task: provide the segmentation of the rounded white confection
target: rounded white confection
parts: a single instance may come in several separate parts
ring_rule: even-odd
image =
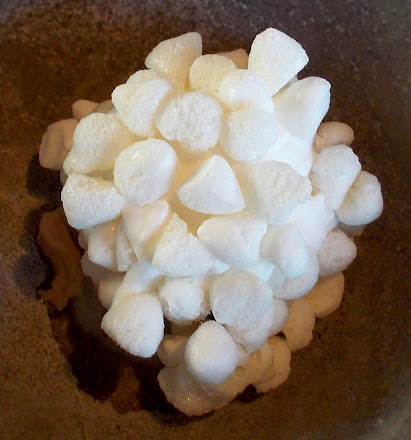
[[[187,224],[174,213],[164,230],[160,240],[156,248],[152,261],[153,266],[161,273],[167,276],[198,276],[206,274],[209,269],[214,265],[214,259],[212,256],[201,243],[198,238],[189,233],[187,228]]]
[[[106,222],[119,216],[125,202],[123,196],[118,193],[114,183],[106,181],[100,178],[96,178],[75,174],[70,174],[64,186],[61,194],[61,198],[68,223],[73,227],[77,229],[84,229],[94,225]]]
[[[203,244],[214,256],[230,266],[239,267],[248,267],[257,264],[259,257],[259,252],[261,240],[267,229],[267,223],[260,218],[246,211],[235,214],[212,217],[204,222],[199,228],[197,232],[197,236]]]
[[[176,77],[184,80],[188,80],[189,71],[194,60],[202,54],[202,42],[201,35],[195,32],[191,32],[160,42],[149,54],[144,61],[147,68],[152,69],[171,78]]]
[[[124,278],[124,274],[116,272],[112,272],[107,274],[100,282],[98,288],[98,296],[102,305],[106,308],[109,309],[111,306],[113,298],[117,290],[121,284]]]
[[[291,351],[286,341],[278,337],[273,337],[269,339],[273,352],[273,367],[271,371],[273,373],[268,378],[269,372],[262,379],[262,380],[253,384],[258,392],[261,393],[266,392],[277,387],[287,380],[288,377],[291,370],[290,366],[291,356]]]
[[[326,276],[333,275],[346,269],[350,265],[357,255],[357,247],[349,237],[343,232],[338,229],[334,229],[329,232],[320,249],[317,254],[320,272],[319,271],[320,276]]]
[[[125,204],[122,211],[122,216],[127,236],[130,241],[135,253],[137,257],[142,259],[151,260],[158,243],[161,237],[163,231],[171,216],[171,212],[169,204],[164,200],[159,200],[149,205]]]
[[[89,115],[96,107],[98,105],[97,102],[81,99],[80,100],[76,100],[72,105],[72,110],[73,118],[79,121],[83,118]]]
[[[180,364],[184,363],[184,356],[185,346],[188,339],[188,336],[175,335],[165,334],[158,348],[157,353],[159,358],[164,365],[168,367],[174,367]]]
[[[72,140],[75,129],[78,124],[76,119],[66,119],[54,123],[48,126],[47,130],[43,136],[39,151],[39,161],[42,167],[54,170],[60,170],[62,167],[64,162],[72,147]]]
[[[306,243],[298,227],[292,223],[286,223],[280,225],[270,226],[263,238],[261,244],[261,255],[282,270],[288,278],[296,278],[304,274],[308,267],[309,261],[309,256]]]
[[[216,385],[200,383],[200,385],[203,389],[211,398],[229,402],[233,399],[240,393],[249,385],[249,373],[248,368],[238,367],[228,378],[224,383]]]
[[[101,224],[90,227],[87,232],[88,248],[88,256],[92,262],[108,269],[118,271],[116,249],[116,236],[119,219],[114,219],[114,220]]]
[[[112,101],[124,123],[132,133],[139,136],[152,137],[157,133],[154,122],[156,114],[161,105],[171,97],[174,91],[173,86],[165,79],[158,78],[139,82],[133,82],[121,85],[115,88],[112,94]]]
[[[250,70],[244,69],[237,69],[225,76],[219,85],[218,96],[225,106],[232,111],[248,108],[257,108],[272,114],[274,107],[268,87],[260,75]]]
[[[126,80],[126,84],[130,84],[139,83],[147,81],[154,79],[163,79],[166,77],[160,73],[150,69],[143,69],[137,71],[129,77],[127,81]]]
[[[191,210],[207,214],[230,214],[238,212],[244,209],[245,205],[243,195],[241,191],[240,186],[232,169],[227,161],[222,157],[218,155],[214,155],[202,163],[187,180],[186,179],[177,190],[177,196],[182,203]]]
[[[249,370],[249,378],[251,384],[259,383],[261,380],[265,380],[266,377],[270,377],[274,372],[274,367],[273,363],[274,359],[274,355],[270,341],[271,340],[267,340],[259,349],[251,353],[249,362],[247,367]]]
[[[189,76],[190,89],[197,90],[212,94],[217,93],[221,80],[228,74],[237,69],[236,64],[227,57],[217,54],[207,54],[199,57],[194,61],[190,69]]]
[[[209,291],[211,309],[215,318],[219,323],[228,325],[238,330],[245,330],[259,320],[270,307],[272,300],[272,292],[268,284],[256,275],[244,270],[231,268],[226,272],[221,275],[217,276],[212,280]]]
[[[224,151],[232,158],[238,161],[253,161],[261,158],[269,150],[274,146],[277,139],[276,123],[273,114],[257,108],[251,108],[229,112],[223,117],[219,142]]]
[[[172,147],[166,141],[155,139],[148,139],[133,144],[122,152],[116,159],[114,169],[114,182],[121,193],[130,201],[141,205],[153,203],[170,190],[175,180],[177,162],[177,157]]]
[[[305,51],[299,43],[279,30],[271,28],[268,28],[256,36],[252,44],[248,61],[248,69],[259,73],[267,84],[271,95],[275,94],[282,87],[286,85],[308,62],[308,58]]]
[[[344,287],[344,276],[342,272],[328,277],[320,277],[317,283],[305,297],[310,303],[317,318],[323,318],[327,316],[337,309],[340,305],[343,297]]]
[[[286,301],[278,299],[274,299],[270,307],[257,322],[245,330],[240,331],[230,326],[226,326],[227,331],[229,332],[235,342],[242,345],[248,352],[252,352],[260,348],[270,336],[279,332],[283,327],[288,317],[288,309]]]
[[[113,114],[113,115],[117,114],[117,111],[113,105],[112,101],[110,98],[109,100],[105,100],[97,104],[95,108],[93,109],[92,113],[98,113]]]
[[[256,264],[247,268],[247,271],[252,273],[256,275],[264,281],[268,281],[273,271],[274,267],[273,263],[272,263],[268,261],[263,258],[260,258]]]
[[[136,140],[135,136],[129,131],[120,118],[116,115],[100,113],[92,113],[79,122],[73,134],[73,144],[70,152],[64,162],[63,167],[66,174],[78,173],[83,174],[95,171],[103,171],[112,169],[116,158],[122,151]]]
[[[275,115],[278,122],[297,137],[303,141],[312,143],[319,125],[327,112],[330,104],[330,84],[327,80],[317,77],[308,77],[296,82],[287,88],[275,102]]]
[[[139,261],[133,264],[124,276],[121,284],[115,293],[113,300],[113,305],[121,301],[123,297],[129,294],[135,294],[148,291],[152,292],[156,291],[163,278],[163,277],[153,266],[150,262],[143,261]]]
[[[111,307],[104,316],[101,325],[102,329],[121,347],[135,356],[140,356],[146,358],[151,357],[156,351],[163,337],[164,331],[164,321],[160,302],[157,296],[151,293],[137,293],[139,294],[129,295],[117,304],[111,306]]]
[[[207,394],[200,385],[189,373],[183,364],[175,367],[164,367],[159,373],[157,377],[159,384],[167,399],[173,406],[183,413],[190,416],[199,416],[221,407],[227,404],[227,400],[214,398]]]
[[[288,222],[296,224],[301,232],[306,244],[315,251],[318,251],[328,232],[336,226],[338,222],[332,210],[326,206],[324,194],[320,193],[311,197],[304,203],[297,206],[289,217]]]
[[[310,177],[314,190],[324,193],[326,205],[335,210],[340,206],[344,199],[347,192],[353,183],[361,169],[361,165],[357,157],[351,148],[345,145],[335,145],[326,148],[319,153],[311,170]]]
[[[98,285],[101,281],[103,279],[110,274],[116,273],[118,272],[112,272],[107,269],[92,262],[89,258],[87,251],[83,255],[81,259],[81,265],[82,271],[86,277],[90,277],[94,284]]]
[[[269,285],[273,292],[273,296],[276,297],[277,295],[281,290],[288,278],[286,276],[282,270],[277,267],[278,266],[273,265],[273,268],[267,281]]]
[[[351,187],[346,194],[344,200],[337,210],[336,213],[340,221],[348,225],[357,226],[367,224],[375,220],[381,215],[383,207],[383,200],[381,190],[381,186],[377,178],[373,175],[365,171],[360,171]]]
[[[80,230],[78,236],[78,243],[81,248],[85,250],[87,250],[88,245],[87,232],[84,231],[86,230]]]
[[[211,96],[202,92],[193,91],[178,94],[170,99],[159,111],[155,122],[157,127],[161,133],[167,140],[178,141],[181,147],[191,153],[199,153],[208,150],[216,145],[220,133],[221,125],[222,109],[216,100]]]
[[[263,156],[262,160],[267,161],[275,161],[288,163],[296,172],[302,176],[306,177],[308,176],[312,166],[314,153],[312,143],[302,141],[280,125],[277,123],[277,133],[278,131],[277,139],[273,147]]]
[[[204,318],[209,314],[210,310],[209,302],[204,287],[204,280],[200,278],[189,277],[185,278],[169,278],[167,277],[163,285],[159,289],[159,297],[162,305],[164,316],[172,322],[179,324],[188,324],[192,321]]]
[[[308,178],[301,176],[294,171],[289,164],[280,162],[270,161],[268,162],[259,162],[237,165],[235,168],[245,200],[247,208],[263,217],[269,224],[281,223],[287,220],[294,208],[308,199],[311,194],[311,184]]]
[[[248,65],[248,55],[247,53],[244,49],[240,48],[231,51],[219,53],[222,55],[228,58],[234,62],[238,69],[247,69]]]
[[[354,140],[354,132],[352,128],[346,124],[336,121],[331,122],[325,122],[320,124],[317,131],[315,138],[314,146],[317,153],[318,153],[328,146],[342,144],[350,146]]]
[[[312,307],[309,301],[303,297],[289,303],[289,317],[282,331],[286,338],[287,343],[292,351],[296,351],[308,345],[312,338],[312,334],[315,324],[315,315]]]
[[[279,290],[279,291],[273,294],[277,298],[281,298],[286,300],[290,300],[299,298],[305,295],[316,283],[318,279],[319,275],[319,265],[318,260],[315,254],[312,250],[309,250],[309,263],[307,269],[304,274],[297,278],[291,279],[288,278]]]
[[[137,258],[130,241],[126,233],[123,219],[121,219],[117,226],[116,239],[116,244],[117,266],[119,271],[123,272],[128,271],[132,264],[137,263]]]
[[[215,259],[210,269],[208,270],[207,275],[211,276],[212,275],[218,275],[227,271],[230,267],[230,266],[220,260],[216,259]]]
[[[184,354],[186,368],[194,378],[201,382],[213,384],[221,384],[233,373],[237,365],[238,355],[237,346],[229,334],[223,326],[215,321],[207,321],[202,324],[199,327],[187,341]]]

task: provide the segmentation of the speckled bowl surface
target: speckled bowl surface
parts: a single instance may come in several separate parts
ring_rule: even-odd
[[[0,6],[0,436],[1,440],[79,439],[89,440],[158,439],[274,439],[285,440],[374,439],[409,439],[410,368],[409,333],[409,189],[410,141],[409,120],[409,3],[400,0],[336,1],[202,0],[183,1],[79,0],[1,1]],[[70,341],[83,363],[68,362],[67,349],[57,330],[58,317],[36,298],[36,289],[49,273],[35,242],[40,215],[59,204],[59,175],[39,168],[37,150],[46,125],[70,115],[72,101],[82,98],[100,101],[108,98],[113,88],[142,66],[147,52],[161,40],[192,30],[202,33],[205,53],[242,47],[248,50],[255,34],[270,26],[281,29],[299,41],[311,57],[305,73],[326,77],[332,83],[332,100],[327,120],[337,119],[352,125],[356,134],[354,148],[366,170],[379,176],[386,205],[382,217],[358,239],[358,257],[346,273],[346,289],[343,304],[332,316],[317,323],[313,343],[293,356],[290,379],[276,390],[262,396],[248,394],[222,409],[202,418],[187,418],[165,406],[160,392],[153,391],[151,400],[132,406],[115,404],[114,393],[128,392],[132,385],[116,383],[118,376],[101,364],[112,361],[110,349],[90,364],[92,346],[84,345],[76,332]]]

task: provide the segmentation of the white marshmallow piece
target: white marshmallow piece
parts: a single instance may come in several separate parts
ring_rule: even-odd
[[[175,180],[176,169],[177,165],[177,157],[172,147],[166,141],[155,139],[148,139],[143,141],[137,142],[126,149],[116,158],[114,169],[114,182],[121,193],[130,201],[141,205],[153,203],[170,190]]]
[[[211,397],[189,373],[185,367],[181,364],[175,367],[164,367],[159,373],[157,377],[160,387],[166,396],[167,400],[176,408],[183,413],[190,416],[199,416],[221,407],[228,403],[224,398],[224,400]]]
[[[88,256],[92,262],[113,271],[117,271],[118,267],[117,265],[116,244],[116,240],[117,228],[119,220],[117,219],[93,226],[87,231],[88,247]]]
[[[297,278],[292,279],[288,278],[278,291],[273,294],[277,298],[281,298],[286,300],[290,300],[299,298],[303,296],[310,290],[311,290],[316,283],[318,279],[319,275],[319,265],[318,260],[314,252],[309,248],[309,260],[307,269],[304,274]]]
[[[324,318],[336,310],[340,305],[343,297],[344,287],[344,276],[342,272],[328,277],[320,277],[317,283],[305,297],[310,303],[317,318]]]
[[[277,138],[276,122],[272,113],[259,109],[245,109],[227,113],[223,118],[219,142],[224,151],[232,158],[238,161],[253,161],[261,158],[269,150],[275,145]]]
[[[269,337],[279,332],[283,327],[288,318],[288,309],[286,301],[279,299],[274,299],[270,307],[257,322],[245,330],[240,331],[227,325],[225,326],[235,342],[242,345],[248,352],[253,352],[261,347]]]
[[[167,367],[175,367],[180,364],[184,363],[184,355],[185,347],[188,337],[186,336],[165,334],[157,350],[157,354],[162,363]]]
[[[326,237],[327,233],[336,226],[338,222],[333,212],[325,203],[325,197],[323,193],[319,193],[309,199],[304,203],[297,206],[289,217],[288,222],[296,224],[301,232],[304,239],[308,246],[317,252],[320,248],[322,243]]]
[[[247,69],[248,65],[248,55],[246,51],[242,48],[241,48],[230,51],[218,53],[228,58],[233,61],[238,69]]]
[[[199,241],[199,239],[188,232],[187,225],[177,214],[173,214],[169,222],[165,228],[155,251],[152,261],[153,266],[161,273],[167,276],[198,276],[203,275],[213,266],[214,260],[212,256]]]
[[[210,311],[210,307],[207,294],[206,296],[204,278],[186,277],[178,278],[166,278],[165,282],[159,289],[159,297],[162,305],[164,316],[169,320],[178,324],[185,325],[189,324],[194,320],[198,320],[206,317]]]
[[[125,231],[130,241],[134,251],[138,258],[150,261],[152,258],[163,231],[171,216],[171,212],[170,207],[166,201],[161,199],[149,205],[139,205],[127,203],[123,208],[122,212],[122,216],[124,223]]]
[[[96,113],[92,113],[79,122],[73,134],[73,146],[63,165],[65,173],[69,175],[73,173],[82,174],[90,173],[96,171],[103,171],[112,169],[116,158],[122,151],[136,140],[135,136],[129,131],[120,118],[112,114]]]
[[[124,276],[122,282],[116,291],[112,301],[114,306],[121,301],[130,294],[135,294],[143,292],[155,292],[163,279],[163,277],[150,262],[139,261],[134,263]]]
[[[218,54],[207,54],[199,57],[194,61],[190,69],[189,78],[190,87],[192,90],[196,90],[211,94],[217,93],[221,80],[228,74],[236,70],[237,68],[233,61],[226,57]]]
[[[373,175],[365,171],[360,171],[351,187],[348,191],[342,203],[337,210],[336,213],[340,221],[348,225],[355,226],[364,225],[370,223],[375,220],[381,215],[383,208],[383,200],[381,190],[381,186],[377,178]]]
[[[355,180],[361,169],[361,165],[357,156],[350,147],[341,144],[325,148],[317,155],[316,160],[311,170],[310,177],[313,187],[318,192],[323,192],[325,196],[325,202],[331,209],[335,210],[340,206],[344,199],[347,192]]]
[[[140,294],[129,295],[121,302],[112,306],[104,316],[101,325],[102,329],[121,347],[135,356],[140,356],[144,358],[151,357],[156,351],[163,337],[164,331],[164,321],[160,302],[157,296],[151,293],[138,293]]]
[[[247,271],[256,275],[264,281],[268,281],[273,271],[274,267],[274,265],[270,262],[264,259],[265,258],[260,258],[256,264],[252,266],[247,268]]]
[[[289,317],[282,331],[291,350],[293,352],[303,348],[308,345],[312,338],[312,334],[315,324],[315,315],[312,307],[309,301],[303,297],[294,301],[289,304]]]
[[[155,116],[160,106],[170,98],[174,90],[173,86],[165,79],[158,78],[140,82],[134,82],[123,84],[115,88],[112,94],[112,102],[119,113],[124,123],[132,133],[139,136],[152,137],[157,133],[154,122]]]
[[[185,349],[185,362],[187,369],[193,377],[201,382],[213,384],[221,384],[233,373],[237,365],[238,357],[238,352],[236,344],[223,326],[215,321],[207,321],[202,324],[199,327],[187,341]]]
[[[54,170],[61,170],[63,163],[72,147],[72,142],[73,134],[77,125],[77,120],[73,119],[66,119],[54,123],[48,126],[47,130],[43,136],[39,151],[39,161],[42,167]]]
[[[115,294],[122,282],[124,277],[124,274],[116,272],[112,272],[104,276],[100,282],[98,286],[98,296],[102,305],[107,309],[110,308]]]
[[[327,80],[317,77],[308,77],[296,82],[287,88],[275,102],[275,115],[278,122],[302,141],[312,143],[314,139],[316,132],[321,122],[328,110],[330,102],[330,84]]]
[[[287,220],[294,208],[308,199],[311,193],[311,184],[308,178],[299,175],[288,164],[280,162],[271,161],[269,162],[259,162],[243,164],[239,164],[235,168],[246,203],[247,208],[263,217],[269,224],[281,223]]]
[[[117,272],[112,272],[105,268],[92,262],[89,257],[87,251],[83,255],[81,259],[81,265],[82,271],[86,277],[90,277],[93,283],[97,285],[107,276]]]
[[[295,224],[290,223],[283,224],[269,227],[267,232],[264,236],[261,243],[261,255],[281,269],[288,278],[296,278],[304,274],[308,267],[309,261],[309,256],[307,246],[299,229]]]
[[[311,142],[304,142],[280,125],[277,125],[277,133],[278,131],[277,139],[273,147],[263,156],[262,160],[267,161],[276,161],[288,163],[296,172],[302,176],[306,177],[308,176],[312,166],[314,154],[312,144]]]
[[[256,36],[252,44],[248,61],[248,69],[257,72],[264,79],[268,86],[272,96],[290,81],[308,62],[308,58],[305,51],[299,43],[279,30],[271,28],[267,28],[266,30]]]
[[[273,268],[267,281],[271,289],[272,289],[274,298],[276,298],[279,293],[287,280],[288,279],[282,270],[277,267],[278,266],[273,265]]]
[[[226,75],[220,83],[218,91],[218,96],[225,106],[231,111],[249,108],[256,108],[271,113],[273,112],[274,108],[269,89],[261,76],[251,70],[241,69],[237,69]]]
[[[126,80],[126,84],[132,84],[139,83],[147,81],[154,79],[165,79],[165,76],[160,73],[150,69],[143,69],[137,71],[129,77],[127,81]]]
[[[179,199],[185,206],[194,211],[207,214],[230,214],[238,212],[244,209],[245,205],[243,196],[238,182],[235,175],[228,162],[222,157],[218,155],[213,155],[212,157],[204,161],[195,171],[177,190],[177,195]]]
[[[257,264],[259,257],[259,252],[261,240],[267,229],[267,223],[260,218],[248,212],[244,211],[236,214],[212,217],[204,222],[199,228],[197,232],[197,236],[201,242],[214,256],[230,266],[246,268]]]
[[[191,32],[160,42],[149,54],[144,61],[147,68],[152,69],[171,78],[177,78],[187,82],[191,66],[195,59],[202,55],[202,42],[201,35],[195,32]]]
[[[116,237],[116,244],[117,266],[119,271],[124,272],[128,271],[132,264],[137,263],[137,258],[130,241],[126,233],[123,219],[121,219],[118,224],[117,228]]]
[[[126,200],[118,193],[114,183],[106,181],[100,178],[96,178],[75,174],[70,174],[64,186],[61,194],[61,198],[68,223],[73,227],[77,229],[84,229],[94,225],[106,222],[115,218],[119,215]]]
[[[253,382],[257,392],[262,393],[266,392],[277,387],[287,380],[288,377],[291,370],[290,366],[291,356],[291,351],[286,341],[278,337],[271,337],[268,342],[271,344],[273,355],[272,368],[262,377],[260,381]]]
[[[196,91],[192,91],[179,94],[173,97],[159,110],[155,123],[160,132],[167,140],[174,141],[178,141],[183,149],[190,153],[201,153],[215,146],[219,137],[221,126],[222,109],[216,100],[210,95]]]
[[[72,105],[72,110],[73,118],[77,120],[78,121],[92,113],[98,104],[96,102],[82,99],[75,101]]]
[[[217,276],[212,280],[209,291],[211,309],[215,318],[219,323],[228,325],[238,330],[245,330],[258,321],[270,307],[272,300],[272,292],[268,284],[254,274],[244,270],[231,268],[226,272],[221,275]]]
[[[329,232],[320,249],[317,254],[320,272],[319,271],[320,276],[328,276],[333,275],[346,269],[354,260],[357,254],[357,247],[349,237],[342,231],[338,229],[334,229]]]

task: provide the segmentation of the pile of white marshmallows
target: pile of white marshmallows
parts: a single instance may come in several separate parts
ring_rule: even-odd
[[[41,165],[61,171],[63,205],[69,224],[80,231],[79,242],[85,251],[81,266],[99,287],[99,298],[108,310],[102,321],[102,329],[129,353],[146,358],[156,353],[165,365],[157,378],[168,400],[182,412],[195,416],[223,406],[252,383],[260,393],[284,383],[289,374],[291,352],[306,346],[311,339],[316,317],[325,317],[340,305],[344,287],[343,271],[357,255],[353,237],[380,215],[383,203],[378,179],[363,170],[357,156],[349,146],[353,139],[352,129],[339,122],[320,124],[330,105],[330,83],[319,77],[296,78],[309,59],[299,43],[271,27],[255,37],[249,56],[242,48],[228,53],[202,55],[202,36],[192,32],[159,43],[145,59],[147,70],[140,70],[112,92],[112,100],[98,104],[82,100],[73,103],[73,119],[59,121],[48,128],[39,151]],[[166,317],[170,330],[164,335]]]

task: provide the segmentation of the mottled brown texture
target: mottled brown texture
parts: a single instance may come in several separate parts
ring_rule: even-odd
[[[4,440],[31,439],[119,440],[132,439],[277,439],[286,440],[357,439],[409,439],[409,424],[409,268],[409,123],[409,6],[401,0],[349,1],[343,2],[294,0],[285,2],[264,0],[120,1],[4,0],[0,2],[0,232],[1,242],[0,265],[0,437]],[[259,398],[251,392],[224,409],[202,418],[190,419],[152,401],[142,410],[123,412],[124,403],[115,404],[78,386],[80,372],[73,371],[65,358],[72,348],[60,346],[54,337],[46,305],[35,298],[35,287],[41,284],[47,272],[35,243],[41,213],[59,205],[59,174],[39,169],[37,149],[47,124],[70,116],[70,103],[79,98],[101,101],[109,97],[113,88],[143,64],[144,57],[158,41],[194,29],[202,34],[205,51],[229,50],[242,46],[248,50],[256,33],[269,26],[278,27],[297,39],[306,49],[311,59],[305,73],[326,77],[332,83],[332,103],[327,120],[338,119],[353,126],[356,136],[353,146],[366,170],[380,177],[386,205],[382,217],[357,240],[359,255],[346,274],[346,293],[341,307],[330,317],[317,323],[314,340],[309,347],[293,355],[290,379],[278,389]]]

